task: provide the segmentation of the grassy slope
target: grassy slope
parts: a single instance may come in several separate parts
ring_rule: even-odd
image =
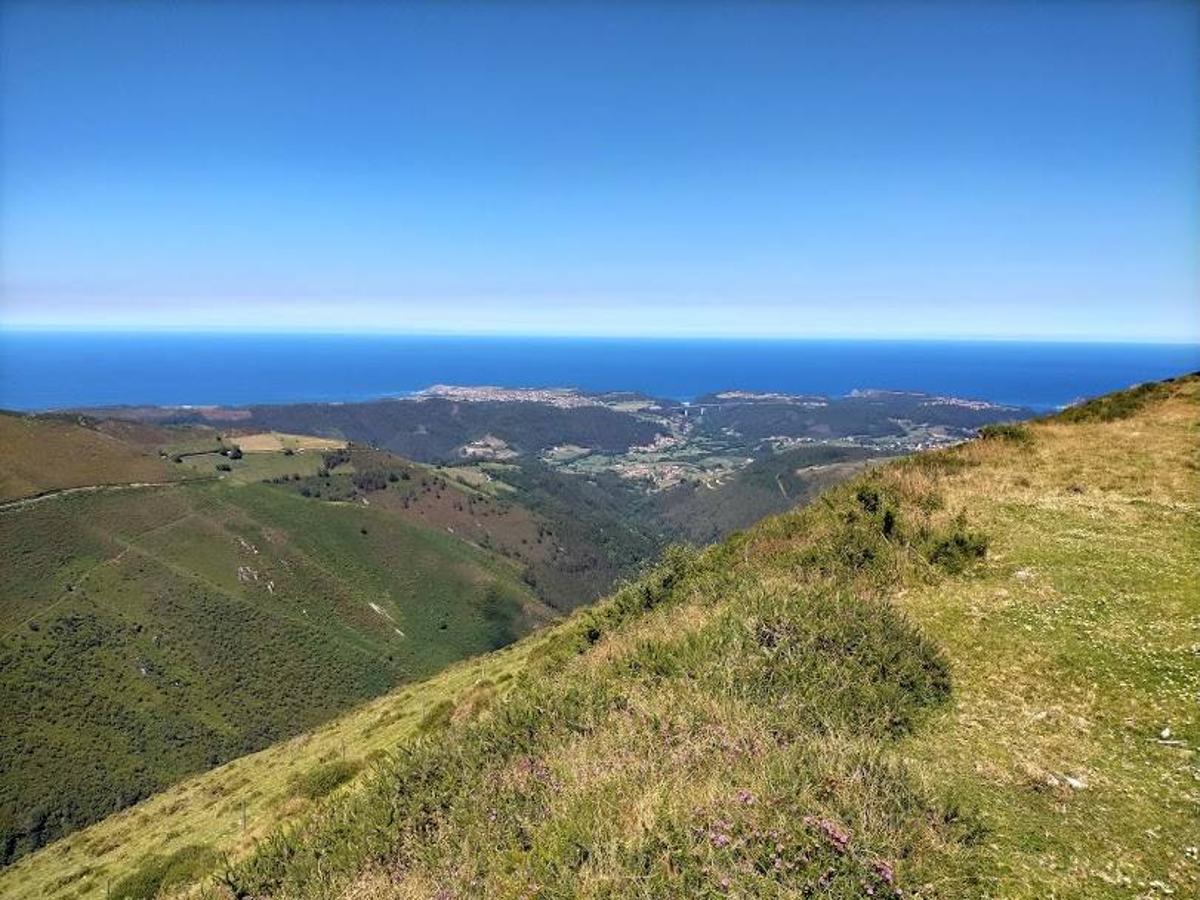
[[[501,710],[400,755],[359,793],[260,851],[233,879],[239,887],[290,895],[349,889],[354,896],[423,896],[440,887],[455,895],[800,894],[809,886],[836,897],[888,892],[891,872],[908,893],[926,896],[1126,896],[1164,885],[1184,895],[1196,891],[1194,778],[1196,669],[1193,648],[1197,598],[1197,381],[1189,381],[1173,396],[1117,422],[1034,425],[1031,442],[995,440],[889,467],[826,496],[827,503],[767,523],[564,626]],[[939,644],[934,650],[897,615],[899,608]],[[981,531],[992,545],[988,560],[971,562]],[[1159,743],[1165,726],[1181,744]],[[957,687],[946,702],[946,675]]]
[[[379,509],[309,501],[272,486],[217,482],[141,490],[78,494],[0,512],[0,545],[16,563],[0,571],[0,701],[6,710],[0,733],[0,840],[8,857],[102,817],[189,774],[309,728],[405,680],[427,676],[451,662],[510,642],[547,618],[510,563],[442,533],[408,523]]]
[[[887,895],[892,874],[911,896],[1151,896],[1165,886],[1181,896],[1197,892],[1195,788],[1197,560],[1200,556],[1197,381],[1167,387],[1122,421],[1030,425],[1031,441],[997,439],[887,467],[831,492],[815,507],[774,519],[695,558],[677,556],[657,573],[553,630],[481,663],[521,673],[496,689],[466,665],[394,702],[433,705],[452,695],[459,700],[449,732],[408,743],[356,785],[313,809],[271,807],[271,816],[307,823],[262,845],[232,876],[239,888],[302,895],[348,890],[351,896],[604,895],[797,895],[809,888],[828,896]],[[154,800],[117,821],[105,822],[0,874],[4,893],[70,878],[86,842],[126,838],[131,852],[98,860],[90,873],[58,891],[98,892],[164,829],[180,831],[173,842],[208,843],[214,825],[186,822]],[[327,758],[338,734],[358,758],[375,748],[361,732],[374,707],[341,720],[312,741]],[[232,846],[229,812],[248,792],[227,769],[201,777],[190,790],[228,790],[219,849]],[[991,547],[986,560],[974,559],[981,531]],[[298,750],[299,766],[312,766],[322,755]]]
[[[183,781],[141,803],[67,837],[44,850],[21,859],[0,872],[0,896],[21,900],[40,898],[102,897],[156,856],[183,855],[198,845],[213,852],[204,871],[211,871],[222,854],[243,855],[281,823],[304,815],[315,803],[297,789],[302,776],[343,761],[359,767],[368,766],[379,754],[418,733],[423,719],[443,701],[488,691],[487,683],[504,687],[523,664],[533,643],[526,641],[477,659],[457,663],[410,689],[401,689],[374,700],[312,732],[243,757]]]
[[[910,591],[900,603],[942,646],[951,659],[957,698],[949,716],[904,748],[939,791],[966,798],[990,831],[977,852],[944,860],[934,882],[956,887],[974,870],[987,893],[1026,896],[1200,896],[1200,820],[1197,816],[1200,676],[1200,405],[1200,381],[1194,380],[1144,393],[1160,399],[1121,421],[1086,421],[1122,405],[1111,398],[1063,417],[1084,421],[1036,425],[1031,445],[982,441],[968,452],[977,464],[946,483],[945,493],[951,507],[964,508],[993,539],[992,559],[979,575],[949,591],[928,587]]]
[[[60,489],[86,485],[138,482],[158,482],[176,479],[180,475],[154,453],[98,431],[68,421],[0,413],[0,502]]]

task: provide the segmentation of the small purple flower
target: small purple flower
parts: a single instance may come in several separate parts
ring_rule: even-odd
[[[835,822],[829,819],[808,816],[803,820],[810,826],[815,825],[838,853],[845,852],[849,845],[850,837],[848,832]]]
[[[736,796],[738,802],[744,805],[753,805],[755,802],[755,797],[751,792],[745,789],[739,789]]]

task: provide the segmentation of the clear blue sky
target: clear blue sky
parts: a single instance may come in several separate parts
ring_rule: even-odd
[[[520,4],[57,3],[6,3],[1,14],[0,323],[6,326],[578,334],[1010,337],[1200,341],[1200,90],[1200,5],[1140,3]]]

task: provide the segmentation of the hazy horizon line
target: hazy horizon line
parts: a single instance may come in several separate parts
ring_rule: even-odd
[[[0,334],[144,336],[283,337],[433,338],[454,339],[565,341],[589,341],[769,342],[966,343],[1005,343],[1200,346],[1200,336],[1181,338],[1157,337],[1134,337],[1130,338],[1057,335],[894,335],[837,333],[770,335],[757,333],[737,334],[591,333],[405,330],[375,329],[369,331],[352,329],[202,328],[160,326],[142,327],[67,327],[35,324],[7,325],[0,323]]]

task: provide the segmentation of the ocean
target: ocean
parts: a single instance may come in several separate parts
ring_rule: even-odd
[[[354,401],[406,394],[437,383],[542,387],[571,386],[586,390],[627,390],[684,401],[721,389],[841,395],[856,389],[914,390],[1047,409],[1139,382],[1200,370],[1200,345],[1176,345],[933,341],[580,339],[319,335],[46,333],[0,331],[0,409],[39,410],[86,406],[140,404],[238,405],[314,401]]]

